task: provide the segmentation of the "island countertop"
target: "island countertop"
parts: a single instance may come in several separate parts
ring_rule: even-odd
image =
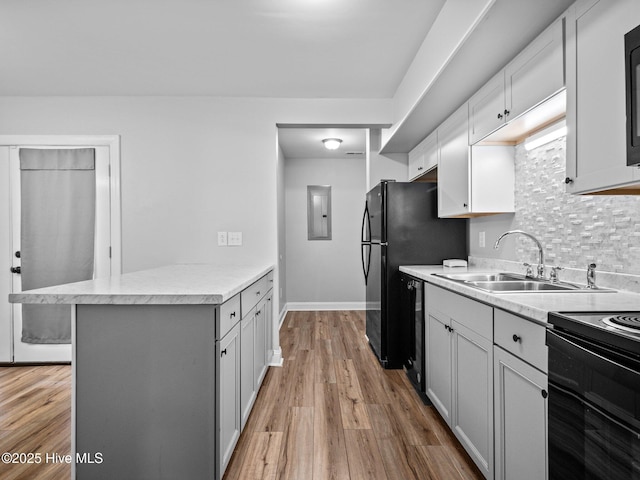
[[[271,271],[273,266],[222,265],[202,264],[178,264],[114,276],[26,291],[9,295],[9,302],[14,303],[37,304],[111,304],[115,305],[154,304],[160,305],[201,304],[219,304],[223,303]]]

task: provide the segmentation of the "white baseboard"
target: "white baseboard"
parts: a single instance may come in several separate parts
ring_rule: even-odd
[[[349,310],[365,310],[365,302],[288,302],[285,306],[285,311],[326,311]]]
[[[284,360],[282,356],[282,350],[283,349],[279,348],[277,350],[273,350],[272,353],[271,361],[269,363],[270,366],[281,367],[283,366],[283,362]]]

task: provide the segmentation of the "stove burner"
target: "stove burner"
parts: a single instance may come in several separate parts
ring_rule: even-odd
[[[640,332],[640,317],[627,315],[618,315],[614,316],[610,316],[603,319],[602,320],[604,323],[614,328],[636,333]]]

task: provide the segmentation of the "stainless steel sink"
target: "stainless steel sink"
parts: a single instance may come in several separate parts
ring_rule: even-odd
[[[608,292],[615,292],[615,290],[600,288],[590,289],[585,286],[572,284],[567,282],[557,282],[553,283],[544,279],[529,278],[515,273],[480,273],[471,272],[467,273],[445,274],[434,274],[434,275],[461,283],[470,287],[491,293],[553,293],[551,292],[563,293],[580,292],[585,293]]]
[[[476,282],[489,282],[500,281],[523,280],[526,278],[522,275],[511,273],[459,273],[457,274],[434,274],[437,276],[457,281]]]
[[[534,292],[555,291],[571,291],[578,290],[580,288],[572,285],[552,283],[544,281],[528,280],[519,280],[517,281],[470,281],[465,283],[468,285],[483,290],[496,293],[501,292],[526,292],[530,291]]]

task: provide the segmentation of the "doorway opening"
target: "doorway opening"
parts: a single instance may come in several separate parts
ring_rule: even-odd
[[[4,172],[0,177],[0,249],[1,255],[0,266],[9,274],[0,278],[0,294],[6,299],[9,293],[16,293],[29,288],[121,274],[120,189],[120,148],[118,136],[19,136],[0,136],[0,170]],[[59,308],[59,325],[55,331],[48,331],[54,313],[46,310],[47,306],[35,306],[46,309],[36,313],[20,304],[9,304],[5,299],[0,310],[0,363],[18,364],[25,363],[67,363],[72,361],[71,331],[63,331],[71,325],[71,308]],[[87,219],[81,233],[65,234],[65,230],[77,224],[80,215]],[[78,263],[91,263],[82,268],[81,277],[76,273],[53,274],[53,270],[78,271]],[[45,205],[49,201],[57,202],[60,197],[68,210],[63,214],[56,206]],[[41,270],[35,287],[32,273]],[[51,244],[49,238],[58,238],[58,244]],[[72,237],[74,244],[68,245],[60,242],[69,242]],[[84,244],[76,243],[82,235]],[[63,261],[52,257],[65,256]],[[30,316],[26,322],[23,313]],[[36,241],[35,237],[45,237]]]

